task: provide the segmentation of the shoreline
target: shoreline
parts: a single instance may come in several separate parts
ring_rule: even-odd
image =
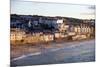
[[[96,40],[94,39],[87,39],[85,40],[81,40],[73,41],[69,41],[65,42],[67,41],[61,42],[51,42],[43,44],[34,45],[30,44],[26,45],[28,44],[22,45],[15,45],[17,46],[13,45],[11,47],[11,59],[24,55],[26,55],[32,53],[40,52],[41,50],[44,51],[47,49],[47,50],[50,49],[54,48],[54,49],[66,47],[70,45],[70,43],[84,42],[85,41]],[[62,44],[66,44],[67,45],[62,45]]]

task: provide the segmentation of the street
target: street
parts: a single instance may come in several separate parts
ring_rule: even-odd
[[[63,46],[65,47],[59,48],[52,48],[44,49],[40,52],[34,53],[36,54],[32,54],[22,57],[21,57],[17,59],[12,61],[11,59],[11,66],[18,66],[31,65],[35,65],[50,64],[54,64],[63,63],[67,63],[82,62],[86,62],[95,61],[95,40],[90,40],[88,41],[77,42],[73,43],[75,42],[70,43],[69,44],[69,45],[66,44],[68,44],[69,43],[64,43],[61,45],[65,45]],[[67,45],[67,46],[64,46],[66,45]]]

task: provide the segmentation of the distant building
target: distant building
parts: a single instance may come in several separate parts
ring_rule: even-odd
[[[78,38],[78,34],[80,37],[80,35],[88,37],[92,35],[93,36],[95,36],[95,20],[91,19],[91,20],[84,19],[86,20],[72,18],[64,17],[56,17],[44,16],[32,15],[34,16],[28,15],[11,15],[11,29],[16,29],[15,31],[11,30],[11,40],[15,40],[16,39],[20,40],[26,35],[24,35],[25,33],[30,34],[30,40],[31,38],[31,34],[35,33],[39,34],[38,33],[42,32],[48,40],[48,36],[51,36],[52,34],[52,38],[50,39],[57,37],[57,38],[62,37],[72,36],[76,36],[76,34]]]
[[[25,36],[25,32],[21,30],[18,28],[12,28],[11,31],[10,36],[10,40],[13,41],[19,41],[23,40]]]

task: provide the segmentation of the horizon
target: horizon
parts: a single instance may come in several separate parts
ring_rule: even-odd
[[[39,15],[24,15],[26,16],[40,16],[51,17],[64,17],[66,16],[51,16]],[[84,19],[71,17],[66,17],[67,18],[71,18],[81,20],[95,20],[95,18],[89,19]],[[22,15],[24,14],[9,14],[12,15]]]

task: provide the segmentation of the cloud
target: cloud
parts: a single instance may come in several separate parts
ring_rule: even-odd
[[[97,8],[94,6],[89,6],[88,9],[95,10]]]
[[[95,15],[95,10],[96,8],[93,4],[92,6],[88,6],[87,8],[89,11],[90,12],[79,13],[82,15]]]
[[[92,13],[81,13],[81,15],[95,15],[95,12],[90,12]]]

